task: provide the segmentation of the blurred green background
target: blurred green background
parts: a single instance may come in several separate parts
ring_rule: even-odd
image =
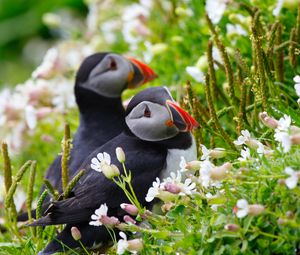
[[[43,14],[50,12],[65,12],[69,15],[76,16],[83,19],[87,12],[87,8],[83,0],[0,0],[0,84],[0,88],[6,85],[14,85],[22,82],[26,80],[34,69],[41,61],[45,52],[56,39],[64,36],[49,29],[43,24]]]

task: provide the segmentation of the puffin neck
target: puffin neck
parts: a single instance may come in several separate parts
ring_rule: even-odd
[[[193,142],[191,133],[189,132],[181,132],[174,137],[167,139],[159,141],[149,141],[143,140],[144,142],[154,144],[165,147],[165,148],[170,149],[185,149],[190,148]],[[134,135],[128,127],[126,124],[123,132],[126,134],[126,135],[134,137],[138,139],[142,140]]]
[[[88,121],[93,118],[101,118],[102,115],[106,117],[108,116],[111,118],[115,117],[119,117],[120,115],[124,116],[125,111],[122,102],[121,97],[115,98],[109,98],[98,94],[94,92],[84,88],[75,85],[75,95],[77,104],[79,108],[80,114],[80,119],[83,120]]]

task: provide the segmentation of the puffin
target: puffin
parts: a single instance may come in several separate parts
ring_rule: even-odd
[[[106,203],[109,216],[116,216],[121,222],[125,212],[120,208],[120,204],[129,202],[123,191],[111,180],[107,179],[103,174],[93,170],[91,162],[100,153],[108,153],[111,158],[111,163],[117,166],[122,174],[122,165],[117,159],[115,152],[116,148],[121,146],[125,152],[126,157],[125,166],[130,170],[132,177],[132,186],[141,205],[148,209],[152,208],[152,203],[146,202],[145,197],[148,190],[157,177],[162,178],[178,168],[180,156],[184,156],[188,161],[196,158],[196,148],[191,131],[198,127],[198,123],[174,101],[167,87],[151,87],[140,92],[133,97],[127,107],[125,114],[126,127],[123,132],[90,154],[80,168],[86,169],[86,173],[73,188],[71,197],[60,201],[53,201],[46,211],[43,217],[28,226],[41,226],[66,224],[63,230],[38,254],[47,255],[57,252],[80,247],[79,243],[72,238],[70,229],[74,226],[78,228],[81,233],[81,241],[84,246],[90,248],[108,243],[110,237],[105,227],[89,225],[91,216],[100,205]],[[177,164],[176,168],[172,167]]]
[[[121,56],[115,53],[104,52],[102,53],[96,53],[86,58],[82,63],[76,75],[74,91],[76,100],[80,114],[80,119],[79,126],[73,138],[69,164],[69,172],[70,178],[75,176],[85,158],[93,151],[123,131],[125,127],[125,110],[122,104],[121,95],[124,90],[128,88],[130,89],[135,88],[156,78],[157,76],[151,68],[142,62],[134,58]],[[61,177],[61,155],[58,155],[51,164],[47,170],[44,176],[60,193],[62,192]],[[29,218],[26,213],[18,216],[18,221],[25,221]],[[44,203],[49,202],[50,198],[48,195]],[[46,188],[43,185],[41,192]],[[35,211],[32,216],[35,217]]]

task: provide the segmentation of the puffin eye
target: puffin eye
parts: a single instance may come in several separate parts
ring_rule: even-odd
[[[115,60],[111,58],[111,61],[109,65],[109,69],[112,70],[116,70],[117,68],[117,64]]]
[[[151,116],[151,112],[148,106],[146,105],[144,112],[144,117],[150,118]]]

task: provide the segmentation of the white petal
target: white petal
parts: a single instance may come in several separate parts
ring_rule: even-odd
[[[119,234],[120,236],[123,240],[127,240],[127,237],[125,233],[121,231],[120,232]]]
[[[97,157],[101,163],[104,161],[104,157],[103,153],[99,153],[98,152]]]
[[[286,167],[285,169],[285,173],[290,174],[288,175],[293,175],[295,171],[290,167]]]
[[[89,225],[97,226],[101,226],[103,224],[101,222],[97,221],[91,221],[90,220]]]
[[[236,207],[243,209],[248,208],[248,204],[247,200],[243,199],[239,199],[241,200],[238,200],[236,205],[238,206]]]
[[[99,172],[103,172],[102,171],[99,165],[97,165],[91,164],[90,167],[94,170]]]
[[[298,180],[297,176],[292,176],[290,177],[285,180],[285,182],[286,184],[289,189],[292,189],[296,187],[298,182]]]
[[[26,106],[25,111],[25,117],[27,124],[30,129],[34,129],[36,127],[37,123],[36,110],[30,105],[28,106]]]
[[[251,136],[249,131],[247,130],[242,130],[241,133],[246,139],[250,138]]]
[[[246,209],[242,209],[244,210],[238,210],[236,214],[236,215],[238,218],[242,218],[246,216],[248,214],[248,210]]]
[[[201,72],[199,68],[195,66],[190,66],[186,67],[186,72],[194,79],[198,82],[199,82],[203,83],[205,79],[203,72]]]
[[[300,83],[300,76],[298,75],[296,75],[293,79],[294,82],[296,83]]]
[[[93,220],[98,220],[99,218],[100,217],[94,214],[91,216],[92,221]]]
[[[294,86],[297,96],[300,97],[300,83],[296,83]]]
[[[105,152],[103,153],[104,157],[104,162],[109,165],[111,164],[111,158],[109,154]]]
[[[93,157],[95,158],[92,158],[91,162],[93,163],[91,164],[97,165],[101,164],[100,163],[97,158]]]

